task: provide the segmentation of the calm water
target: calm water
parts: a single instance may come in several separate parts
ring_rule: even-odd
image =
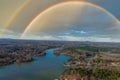
[[[69,57],[62,54],[59,56],[55,56],[53,53],[53,51],[56,49],[48,49],[50,50],[46,50],[46,54],[47,52],[46,56],[42,57],[34,57],[35,60],[33,62],[27,63],[23,63],[19,65],[17,64],[13,64],[8,66],[2,67],[0,67],[0,80],[53,80],[59,77],[59,75],[63,72],[65,68],[62,65],[63,63],[67,61]]]

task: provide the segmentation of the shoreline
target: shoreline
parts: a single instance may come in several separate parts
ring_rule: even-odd
[[[87,56],[88,54],[87,55],[85,54],[89,52],[84,52],[85,51],[80,50],[78,50],[83,52],[79,52],[81,53],[79,55],[77,52],[73,51],[72,52],[69,50],[64,50],[64,48],[60,48],[62,49],[58,51],[65,54],[64,55],[70,56],[72,58],[68,60],[68,62],[63,64],[63,66],[68,68],[70,69],[74,68],[73,69],[81,69],[79,68],[86,69],[91,69],[93,70],[98,68],[99,69],[105,71],[105,70],[109,72],[109,71],[113,72],[111,71],[115,71],[117,76],[118,73],[119,75],[118,79],[119,77],[120,79],[120,73],[119,68],[120,66],[117,65],[115,60],[111,61],[103,58],[101,56],[102,54],[101,53],[94,55],[91,54],[92,57],[87,61],[84,60],[90,56]],[[60,80],[69,79],[71,80],[76,79],[85,79],[85,80],[89,78],[84,77],[86,78],[79,77],[82,76],[77,74],[79,73],[75,71],[77,70],[73,70],[77,73],[75,73],[73,75],[70,71],[69,73],[71,73],[71,74],[69,74],[68,73],[67,71],[65,75],[61,75],[60,78]],[[94,80],[96,80],[95,76],[94,78],[93,76],[91,77],[95,79]],[[110,67],[110,64],[113,66],[115,67]],[[106,64],[106,61],[110,61],[108,62]],[[89,80],[93,80],[93,79],[89,79]],[[94,61],[96,62],[93,62]],[[106,66],[107,65],[109,66]]]

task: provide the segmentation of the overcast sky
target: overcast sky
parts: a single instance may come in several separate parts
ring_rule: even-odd
[[[61,3],[60,7],[55,6],[55,9],[46,12],[40,17],[39,17],[27,32],[22,38],[23,39],[29,39],[48,40],[58,40],[87,41],[94,41],[115,42],[120,42],[120,21],[119,23],[120,17],[120,4],[119,6],[120,0],[86,0],[84,1],[89,2],[102,7],[100,8],[104,8],[109,11],[109,12],[107,12],[99,8],[100,7],[93,6],[90,4],[85,4],[87,3],[81,4],[71,4],[62,5]],[[76,1],[74,0],[0,0],[0,37],[3,38],[19,38],[26,27],[33,19],[36,16],[47,9],[49,7],[56,4],[63,2]],[[78,1],[82,1],[80,0],[75,0]]]

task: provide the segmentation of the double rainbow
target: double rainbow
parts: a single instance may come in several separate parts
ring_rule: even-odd
[[[98,5],[94,4],[90,2],[82,1],[64,1],[66,2],[59,3],[51,6],[46,9],[35,16],[28,24],[23,31],[20,37],[21,38],[23,38],[32,27],[35,23],[35,22],[39,20],[39,18],[40,18],[47,13],[51,11],[56,9],[57,8],[62,7],[64,5],[68,5],[77,4],[82,5],[80,4],[84,5],[88,5],[99,9],[111,16],[117,23],[120,23],[119,19],[116,17],[111,13],[109,11]],[[7,22],[4,28],[3,29],[2,34],[1,32],[0,37],[2,37],[5,33],[6,31],[11,25],[17,17],[28,4],[31,4],[29,3],[33,0],[26,0],[14,13],[11,17]]]
[[[39,18],[40,18],[47,13],[55,9],[63,6],[63,5],[67,5],[65,6],[75,4],[80,4],[81,6],[81,4],[85,5],[83,4],[87,5],[97,8],[101,10],[111,16],[116,22],[120,23],[120,21],[111,13],[107,10],[100,6],[89,2],[83,1],[68,1],[66,2],[59,3],[49,7],[43,11],[38,14],[38,15],[34,17],[26,27],[22,33],[21,37],[19,38],[23,38],[32,27],[37,20],[38,22]]]

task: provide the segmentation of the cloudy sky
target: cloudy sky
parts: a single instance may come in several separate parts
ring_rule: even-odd
[[[3,38],[8,38],[27,39],[47,40],[59,40],[78,41],[85,41],[114,42],[120,42],[120,15],[120,0],[0,0],[0,37]]]

